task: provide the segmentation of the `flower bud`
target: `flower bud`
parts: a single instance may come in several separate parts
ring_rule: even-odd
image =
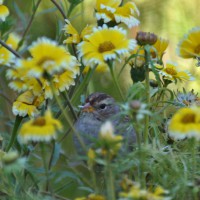
[[[134,100],[129,103],[130,108],[135,110],[139,110],[141,106],[141,102],[138,100]]]
[[[136,40],[137,40],[139,45],[145,45],[147,44],[152,45],[156,43],[157,39],[157,37],[154,33],[146,32],[139,31],[136,36]]]
[[[10,164],[16,161],[19,156],[19,154],[15,151],[11,152],[9,152],[3,155],[5,156],[2,157],[2,161],[6,164]]]

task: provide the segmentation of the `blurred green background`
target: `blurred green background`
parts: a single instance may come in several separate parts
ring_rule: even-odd
[[[199,85],[199,68],[195,67],[196,61],[190,59],[188,60],[180,58],[176,55],[176,46],[179,41],[188,30],[195,26],[199,26],[200,20],[198,13],[200,9],[200,5],[198,0],[193,0],[189,2],[185,0],[134,0],[140,11],[140,26],[129,31],[130,36],[133,38],[137,30],[152,32],[164,38],[169,39],[170,43],[163,60],[170,60],[178,62],[182,68],[191,72],[196,78],[196,80],[189,83],[181,84],[181,87],[186,87],[189,91],[193,88],[199,93],[198,83]],[[54,39],[58,39],[58,34],[63,27],[64,21],[61,15],[50,0],[42,0],[26,39],[27,39],[27,44],[31,44],[32,41],[41,36],[46,36]],[[14,21],[11,30],[21,35],[30,19],[32,11],[33,2],[38,2],[35,0],[8,0],[3,3],[10,9],[10,14],[9,18]],[[94,12],[95,0],[85,0],[74,9],[69,18],[72,24],[80,31],[87,24],[95,23]],[[113,87],[109,73],[105,73],[100,75],[94,75],[93,80],[89,86],[89,92],[96,91],[101,91],[108,92],[118,99],[118,97]],[[0,130],[7,131],[9,132],[10,128],[10,124],[8,124],[8,119],[14,119],[11,110],[11,106],[7,100],[1,96],[0,99]],[[8,87],[8,82],[5,78],[5,67],[1,67],[0,86],[0,91],[9,98],[11,102],[18,96]],[[127,66],[119,82],[124,92],[126,92],[132,82],[129,74],[130,68]],[[67,13],[69,6],[68,0],[57,0],[57,1]],[[179,87],[178,84],[175,89]]]

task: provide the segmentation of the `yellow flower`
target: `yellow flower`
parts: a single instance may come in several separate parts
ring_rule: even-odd
[[[57,132],[62,130],[62,126],[60,122],[52,117],[50,110],[47,110],[44,116],[35,118],[28,121],[23,124],[19,132],[19,136],[20,140],[24,143],[26,143],[29,141],[45,141],[47,142],[51,140],[56,138],[56,134]]]
[[[129,199],[148,199],[146,198],[148,193],[146,190],[141,189],[140,185],[136,183],[134,183],[131,187],[128,192],[122,192],[119,194],[121,198],[122,197],[127,197]]]
[[[4,47],[2,45],[0,48],[0,64],[7,65],[9,66],[12,61],[13,63],[13,60],[15,57],[16,56]],[[17,35],[13,33],[12,33],[10,34],[9,35],[7,41],[6,39],[6,44],[10,46],[11,48],[15,50],[17,47],[20,40],[20,37]]]
[[[142,189],[139,184],[131,181],[132,180],[126,179],[125,181],[125,185],[128,183],[130,185],[125,186],[125,189],[126,192],[122,192],[119,194],[121,198],[122,197],[126,197],[122,199],[133,200],[137,199],[152,200],[169,200],[172,198],[163,195],[168,193],[168,191],[163,189],[161,186],[157,186],[154,190],[154,192]],[[128,191],[126,191],[127,189]]]
[[[62,42],[67,44],[70,43],[78,44],[80,41],[85,39],[85,36],[92,33],[92,30],[93,26],[86,26],[82,31],[80,35],[77,30],[73,27],[69,20],[65,20],[67,24],[64,26],[64,30],[67,35],[68,33],[68,35],[67,39]]]
[[[116,59],[120,56],[127,54],[129,51],[134,49],[136,45],[136,41],[133,39],[127,39],[126,36],[126,31],[121,28],[116,27],[112,28],[108,28],[105,24],[103,27],[94,28],[93,33],[87,36],[87,40],[80,43],[79,43],[77,47],[78,47],[79,57],[82,57],[85,65],[93,66],[95,64],[99,64],[104,63],[104,62],[109,60]]]
[[[3,0],[0,0],[0,19],[3,21],[5,21],[6,17],[9,15],[9,11],[7,7],[5,5],[1,5],[3,4]]]
[[[127,2],[125,5],[117,8],[114,14],[115,21],[118,23],[122,22],[122,23],[126,24],[129,28],[131,28],[135,26],[138,26],[140,22],[139,21],[139,20],[135,18],[135,16],[139,16],[139,11],[136,5],[134,4],[136,3],[131,2]]]
[[[154,47],[157,51],[158,56],[161,60],[162,58],[162,57],[169,44],[169,41],[165,39],[160,37],[160,39],[159,37],[154,45],[153,45]],[[151,51],[152,57],[155,58],[156,56],[155,52],[152,50]]]
[[[44,97],[42,95],[38,96],[35,96],[32,91],[29,90],[21,94],[13,104],[12,110],[14,115],[18,115],[24,117],[27,115],[33,117],[39,115],[39,110],[38,110],[42,105],[44,102]]]
[[[194,28],[190,30],[187,34],[185,34],[183,39],[179,42],[177,49],[177,52],[180,57],[187,58],[193,58],[200,57],[200,27],[194,27]]]
[[[128,2],[124,5],[122,6],[120,6],[122,1],[120,0],[97,0],[96,3],[96,16],[97,20],[101,20],[101,19],[106,23],[113,21],[117,23],[121,23],[121,22],[125,24],[130,28],[139,24],[139,20],[138,20],[134,17],[139,15],[139,11],[135,4],[132,2]]]
[[[188,108],[190,107],[185,107],[180,109],[175,113],[170,121],[168,128],[170,136],[176,139],[182,139],[186,138],[195,137],[198,139],[200,139],[200,108],[198,107],[194,107]]]
[[[74,67],[73,70],[67,70],[62,73],[57,75],[53,75],[52,80],[52,81],[56,94],[59,95],[59,93],[69,89],[70,86],[75,85],[75,84],[74,80],[78,73],[79,73],[79,69],[78,67]],[[48,80],[44,80],[43,84],[43,88],[45,97],[45,99],[52,99],[53,97],[52,89]]]
[[[20,92],[26,91],[28,89],[33,89],[33,91],[35,95],[39,95],[42,91],[42,88],[40,84],[37,79],[29,75],[30,71],[32,67],[32,62],[31,60],[27,60],[20,59],[16,60],[16,65],[11,65],[9,69],[7,69],[6,74],[7,77],[10,81],[9,86],[14,90]],[[40,82],[42,81],[40,78]]]
[[[163,77],[163,78],[168,80],[177,82],[178,80],[181,81],[188,81],[193,79],[189,73],[184,71],[178,71],[177,69],[177,65],[176,63],[168,62],[167,61],[165,68],[159,71],[159,72]]]
[[[32,68],[29,73],[30,74],[35,77],[40,78],[44,73],[45,72],[51,75],[62,72],[68,69],[73,70],[74,67],[79,65],[75,57],[69,54],[71,53],[67,52],[63,46],[59,46],[56,42],[44,37],[43,37],[41,38],[40,38],[30,46],[29,50],[31,55],[34,58],[31,60],[32,64]]]
[[[102,195],[91,194],[87,197],[82,197],[74,199],[76,200],[106,200],[105,197],[101,196]]]

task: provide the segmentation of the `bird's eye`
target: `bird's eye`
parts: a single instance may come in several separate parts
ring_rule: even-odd
[[[99,108],[101,109],[105,109],[106,108],[106,104],[100,104]]]

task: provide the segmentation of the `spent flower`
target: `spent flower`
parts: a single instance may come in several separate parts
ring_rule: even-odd
[[[35,116],[39,115],[39,110],[44,103],[44,97],[43,95],[37,96],[35,96],[31,90],[29,90],[19,95],[19,96],[13,104],[12,110],[14,115],[18,115],[22,117],[25,117],[27,115],[31,117],[35,117]]]

